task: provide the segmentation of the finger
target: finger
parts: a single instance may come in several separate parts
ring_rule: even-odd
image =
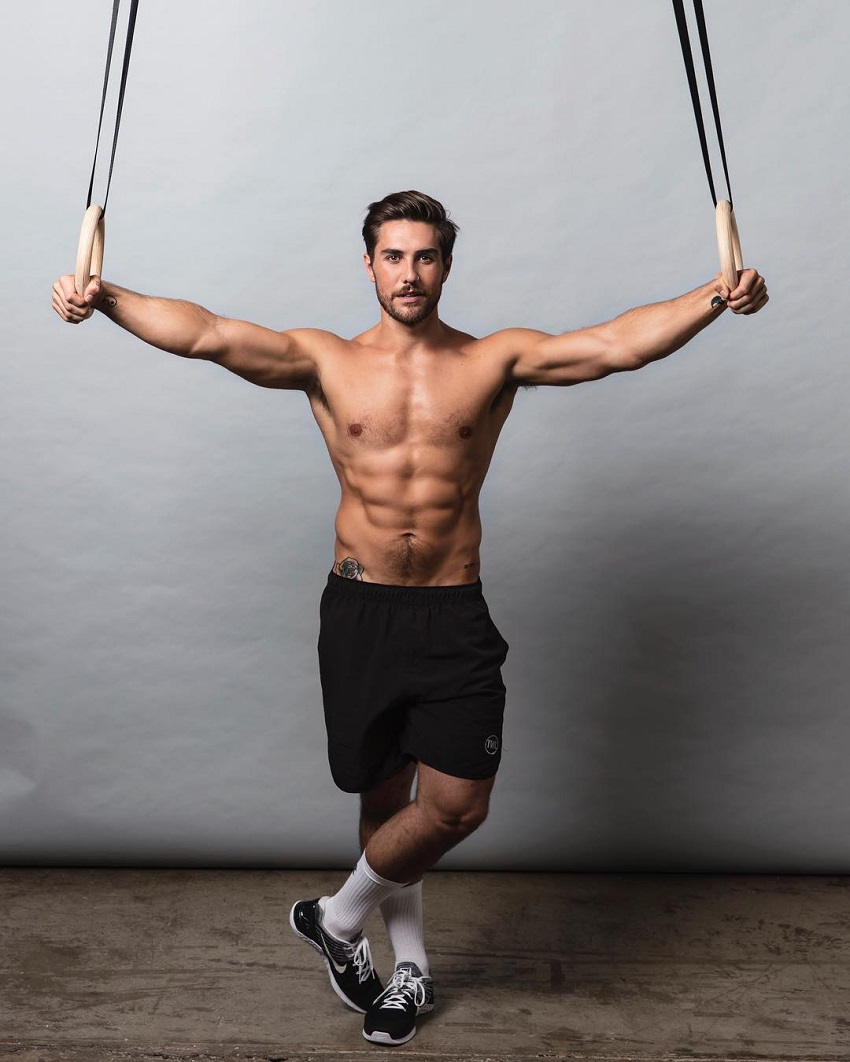
[[[68,323],[79,323],[84,320],[90,315],[92,311],[91,307],[76,307],[68,304],[64,299],[60,290],[54,289],[53,300],[53,307],[60,316]]]
[[[80,310],[85,310],[87,306],[86,302],[76,293],[73,277],[63,277],[54,284],[54,291],[59,294],[65,306],[68,308],[74,307]]]
[[[737,286],[730,294],[730,301],[738,300],[751,290],[757,279],[761,279],[756,270],[752,269],[742,270],[739,276]]]
[[[769,300],[768,292],[764,292],[763,297],[753,306],[741,312],[744,315],[749,315],[760,311],[767,303]]]
[[[715,276],[714,281],[715,289],[717,293],[724,301],[724,302],[728,300],[729,290],[724,281],[722,273],[719,273]]]
[[[96,299],[100,291],[101,284],[101,280],[99,276],[93,276],[86,288],[83,294],[83,299],[85,303],[92,304]]]
[[[80,323],[73,319],[58,299],[54,296],[53,303],[53,309],[65,323]]]
[[[53,291],[54,301],[58,301],[62,306],[63,308],[67,309],[72,305],[70,301],[71,296],[60,280],[53,284]]]
[[[769,301],[769,297],[765,289],[755,301],[748,301],[737,309],[733,309],[733,312],[740,315],[749,315],[759,311]]]
[[[754,287],[747,296],[740,300],[736,300],[736,305],[740,308],[745,308],[761,300],[762,296],[766,293],[766,288],[763,282]]]
[[[63,317],[67,317],[67,307],[61,292],[61,290],[54,286],[52,301],[53,308]]]
[[[765,283],[762,277],[756,275],[756,278],[748,289],[743,294],[739,295],[740,287],[728,301],[730,308],[739,309],[754,301],[760,297],[765,288]]]
[[[61,289],[65,297],[65,302],[75,302],[82,305],[80,297],[76,294],[75,279],[74,275],[64,275],[57,282]]]

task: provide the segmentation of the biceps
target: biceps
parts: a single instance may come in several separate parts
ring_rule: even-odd
[[[514,377],[517,383],[537,385],[568,385],[601,378],[617,370],[617,366],[612,333],[606,324],[558,335],[544,335],[528,344],[517,360],[514,367]]]
[[[210,359],[232,372],[257,385],[275,388],[301,388],[308,384],[314,376],[315,366],[305,347],[292,332],[279,332],[246,322],[220,318],[217,323],[213,340],[214,352]]]

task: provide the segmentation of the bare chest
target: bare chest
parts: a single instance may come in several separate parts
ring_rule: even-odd
[[[418,367],[389,372],[386,366],[374,366],[365,361],[354,371],[346,371],[323,383],[322,393],[313,409],[325,434],[332,433],[339,445],[373,449],[386,449],[404,445],[451,446],[468,445],[490,435],[495,422],[500,427],[510,407],[499,379],[476,366],[436,363],[429,372]]]

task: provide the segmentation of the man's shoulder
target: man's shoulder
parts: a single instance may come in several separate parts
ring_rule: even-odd
[[[475,346],[477,350],[490,356],[501,356],[507,359],[518,356],[524,350],[533,343],[538,342],[550,334],[535,329],[519,327],[513,327],[496,331],[475,341]]]
[[[334,354],[344,352],[351,344],[352,340],[347,340],[330,331],[314,328],[296,328],[284,330],[281,334],[289,338],[302,353],[319,365],[324,359],[331,358]]]
[[[511,327],[498,330],[482,338],[479,342],[486,342],[495,345],[505,345],[509,346],[542,338],[550,334],[537,329],[522,327]]]
[[[501,329],[481,337],[477,337],[454,328],[450,329],[454,344],[471,352],[491,354],[495,352],[504,352],[508,355],[526,344],[542,337],[546,334],[530,328],[513,328]]]
[[[343,345],[349,342],[335,333],[322,329],[301,327],[286,329],[284,334],[291,337],[296,341],[306,346],[313,346],[317,347]]]

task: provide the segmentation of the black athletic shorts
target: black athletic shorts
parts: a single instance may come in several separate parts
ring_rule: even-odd
[[[394,775],[412,760],[458,778],[479,779],[494,775],[500,763],[505,692],[500,671],[509,648],[490,617],[480,583],[445,587],[402,587],[349,580],[331,573],[321,600],[319,654],[330,767],[336,785],[345,792],[364,792]]]

